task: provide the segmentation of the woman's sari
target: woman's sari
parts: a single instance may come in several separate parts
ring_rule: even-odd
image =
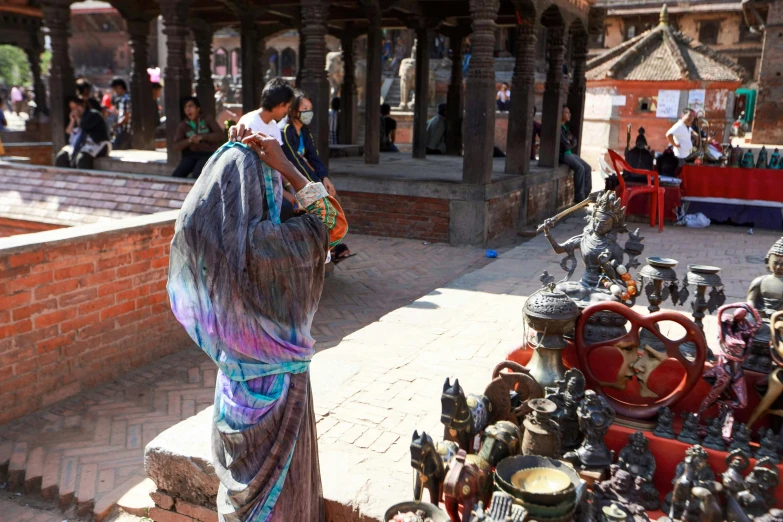
[[[212,156],[185,201],[177,221],[171,248],[168,288],[173,313],[194,340],[218,365],[212,442],[215,468],[221,482],[218,497],[218,511],[221,521],[320,521],[324,518],[312,397],[309,386],[308,367],[315,350],[310,328],[321,294],[328,248],[340,241],[347,228],[340,208],[320,184],[310,184],[296,196],[309,213],[280,224],[280,178],[251,149],[239,144],[226,144]]]

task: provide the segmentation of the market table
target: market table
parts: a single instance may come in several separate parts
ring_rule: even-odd
[[[783,170],[686,165],[682,169],[681,177],[683,181],[683,200],[689,202],[688,213],[701,212],[714,221],[723,223],[752,224],[758,227],[779,230],[783,229]]]

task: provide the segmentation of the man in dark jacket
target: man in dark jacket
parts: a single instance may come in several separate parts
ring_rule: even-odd
[[[111,149],[107,125],[100,112],[88,108],[85,100],[74,96],[67,101],[70,109],[70,120],[67,130],[70,136],[69,144],[59,151],[55,159],[55,165],[59,167],[75,167],[81,169],[92,169],[94,165],[94,158],[108,155]]]
[[[565,105],[562,110],[562,124],[560,146],[560,163],[566,165],[573,170],[574,184],[574,203],[584,201],[592,191],[592,169],[590,165],[573,152],[577,146],[577,139],[569,129],[568,124],[571,117],[570,109]]]

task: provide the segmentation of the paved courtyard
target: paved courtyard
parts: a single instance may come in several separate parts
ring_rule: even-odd
[[[410,436],[415,428],[440,437],[439,400],[444,379],[458,377],[466,392],[480,392],[487,385],[492,367],[525,341],[521,310],[526,296],[540,287],[538,277],[543,269],[556,276],[562,273],[556,257],[542,236],[500,254],[499,259],[488,262],[480,249],[425,245],[420,242],[351,236],[350,247],[359,255],[341,265],[327,284],[313,330],[322,348],[311,365],[324,491],[336,520],[378,520],[389,505],[411,497],[412,477],[409,459]],[[143,514],[145,491],[142,448],[159,432],[207,407],[212,400],[215,371],[210,361],[197,350],[188,350],[131,373],[123,378],[0,428],[0,452],[10,457],[12,479],[23,486],[28,475],[30,491],[75,507],[77,512],[102,516],[124,495],[120,503]],[[709,263],[721,266],[728,302],[742,300],[750,280],[765,271],[761,259],[779,234],[761,231],[749,236],[744,229],[717,227],[701,230],[667,227],[662,235],[642,225],[646,254],[673,257],[681,262],[677,272],[683,277],[687,263]],[[584,222],[576,216],[552,230],[561,242],[579,232]],[[8,520],[0,503],[0,520]],[[136,486],[136,495],[125,495]],[[41,475],[39,484],[31,479]]]

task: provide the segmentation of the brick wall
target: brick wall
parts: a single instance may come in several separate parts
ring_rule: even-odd
[[[351,232],[379,236],[411,238],[435,242],[449,242],[449,201],[445,199],[428,198],[340,191],[340,201],[346,214]]]
[[[501,197],[493,198],[488,201],[488,239],[492,239],[510,231],[516,231],[519,220],[519,211],[522,198],[522,191],[516,191],[509,194],[505,194]]]
[[[758,96],[755,109],[752,142],[759,144],[773,144],[777,145],[783,143],[783,127],[780,123],[783,116],[783,51],[783,6],[780,2],[771,2],[767,18],[767,28],[765,32],[758,83]]]
[[[171,313],[165,288],[167,277],[169,247],[177,211],[124,220],[106,225],[89,225],[0,239],[0,365],[4,370],[0,376],[0,423],[29,413],[130,370],[193,344]]]
[[[34,165],[48,166],[52,165],[52,143],[4,143],[5,155],[10,156],[24,157],[29,158],[29,164]]]
[[[25,234],[63,228],[63,225],[57,225],[30,221],[9,219],[0,217],[0,238],[16,235]]]

